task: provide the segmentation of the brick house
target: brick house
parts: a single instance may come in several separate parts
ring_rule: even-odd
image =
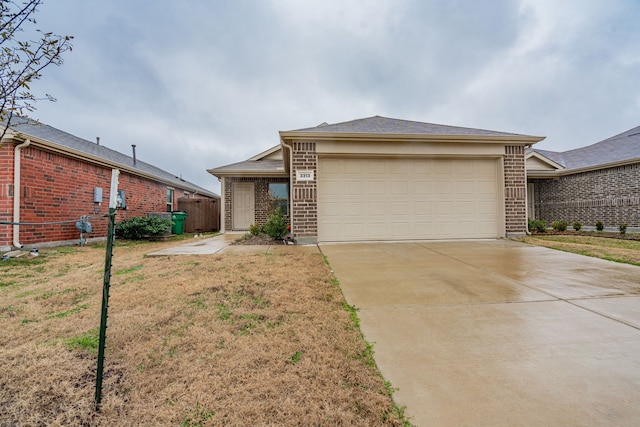
[[[90,142],[49,126],[27,119],[19,118],[14,120],[0,146],[0,219],[4,224],[0,224],[0,250],[7,251],[13,247],[79,242],[79,231],[75,226],[82,216],[88,216],[93,231],[84,237],[95,238],[105,238],[107,231],[107,220],[102,216],[108,212],[111,173],[112,169],[120,169],[119,190],[124,196],[127,209],[118,211],[117,220],[135,216],[145,216],[151,212],[165,212],[180,209],[179,199],[196,199],[219,200],[218,195],[161,169],[98,144]],[[49,225],[14,225],[5,223],[46,223]]]
[[[640,126],[588,146],[563,152],[557,152],[534,149],[527,151],[526,158],[528,193],[528,211],[531,218],[545,220],[549,223],[559,220],[565,220],[570,223],[578,221],[587,226],[592,226],[598,221],[602,221],[606,227],[617,227],[621,224],[626,224],[630,227],[640,227]]]
[[[287,209],[293,237],[299,243],[381,240],[441,239],[462,238],[493,238],[525,234],[527,224],[526,201],[525,149],[544,138],[509,133],[409,121],[376,116],[337,124],[322,124],[316,127],[280,132],[280,144],[245,161],[208,170],[220,179],[222,191],[222,229],[227,231],[246,230],[252,223],[263,224],[268,214],[269,193],[287,198]]]

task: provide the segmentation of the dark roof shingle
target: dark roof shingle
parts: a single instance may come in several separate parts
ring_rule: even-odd
[[[378,116],[373,117],[358,119],[346,122],[331,124],[324,123],[316,127],[297,129],[289,132],[315,132],[338,133],[375,133],[379,134],[432,135],[461,135],[484,136],[523,136],[518,134],[479,129],[444,125],[397,119]]]
[[[534,150],[544,156],[564,166],[569,170],[595,166],[612,163],[635,159],[640,159],[640,126],[639,126],[596,143],[588,146],[562,152],[557,152],[535,149]]]
[[[133,164],[133,158],[99,144],[88,141],[43,123],[37,122],[27,118],[20,117],[18,118],[13,118],[11,123],[10,128],[16,132],[21,133],[54,143],[104,160],[107,162],[129,168],[138,170],[142,173],[153,176],[162,181],[173,184],[181,188],[197,192],[201,194],[218,197],[218,195],[204,188],[183,179],[152,165],[136,159],[136,165]]]

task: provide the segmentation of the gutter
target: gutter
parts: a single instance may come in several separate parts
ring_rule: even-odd
[[[25,148],[31,145],[31,140],[27,138],[24,143],[15,146],[14,151],[14,195],[13,218],[14,225],[13,226],[13,246],[19,249],[23,247],[19,240],[20,227],[18,224],[20,221],[20,205],[21,197],[20,199],[21,191],[20,187],[21,175],[21,158],[20,154],[22,148]]]

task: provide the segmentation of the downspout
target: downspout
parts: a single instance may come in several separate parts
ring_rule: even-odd
[[[287,145],[283,138],[281,139],[281,143],[284,147],[288,149],[289,153],[289,170],[290,174],[289,197],[289,201],[290,205],[289,214],[289,220],[291,228],[292,237],[293,237],[295,242],[294,225],[293,200],[293,182],[294,184],[293,176],[292,151],[292,146]]]
[[[532,234],[529,229],[529,206],[528,185],[528,181],[526,165],[526,152],[527,148],[531,148],[533,146],[529,145],[525,145],[524,147],[525,157],[524,165],[525,185],[525,208],[526,220],[527,222],[525,226],[525,234],[528,235],[532,235]],[[534,203],[535,205],[535,200]]]
[[[20,199],[21,191],[20,187],[21,169],[21,158],[20,154],[22,149],[27,147],[32,143],[28,138],[24,143],[17,145],[14,149],[14,195],[13,218],[14,225],[13,226],[13,246],[19,249],[24,246],[20,243],[19,235],[20,229],[18,224],[20,221],[20,205],[21,197]]]
[[[219,232],[224,234],[226,231],[226,217],[225,208],[226,210],[225,203],[226,181],[224,176],[218,180],[221,184],[221,196],[220,203],[219,222],[220,220],[219,228]]]

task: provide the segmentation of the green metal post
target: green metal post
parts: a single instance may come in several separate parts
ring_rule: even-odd
[[[113,242],[114,238],[116,209],[111,207],[108,214],[109,219],[106,250],[104,276],[103,285],[103,292],[100,329],[99,334],[99,342],[97,366],[95,394],[96,411],[100,409],[102,390],[103,371],[104,365],[104,355],[106,339],[107,320],[111,272],[112,256]]]
[[[113,250],[113,243],[115,232],[115,222],[117,202],[118,183],[120,171],[117,169],[112,169],[112,173],[110,193],[109,212],[107,215],[109,220],[108,225],[103,286],[103,295],[102,302],[97,366],[96,375],[95,399],[96,411],[99,411],[102,397],[102,385],[104,365],[104,353],[106,345],[106,335],[109,299],[110,282]]]

